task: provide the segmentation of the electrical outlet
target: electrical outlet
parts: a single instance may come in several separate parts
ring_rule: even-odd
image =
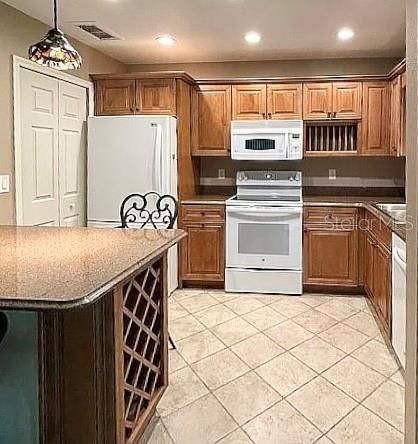
[[[8,193],[9,191],[9,175],[0,175],[0,193]]]
[[[224,168],[220,168],[219,170],[218,168],[218,179],[222,180],[226,178],[226,172]]]
[[[329,180],[336,180],[337,178],[337,174],[336,169],[329,169]]]

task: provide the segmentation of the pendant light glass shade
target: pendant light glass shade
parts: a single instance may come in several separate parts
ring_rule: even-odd
[[[81,67],[82,59],[80,55],[74,47],[69,42],[64,35],[62,31],[57,28],[57,7],[56,0],[54,0],[54,28],[50,30],[41,41],[33,45],[29,49],[29,59],[41,65],[60,70],[77,69]]]

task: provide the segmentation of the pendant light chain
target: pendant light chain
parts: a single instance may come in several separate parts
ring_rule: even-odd
[[[57,0],[54,0],[54,28],[57,29],[58,29],[58,13]]]

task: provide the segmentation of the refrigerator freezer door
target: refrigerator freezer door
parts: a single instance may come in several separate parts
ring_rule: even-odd
[[[170,117],[152,116],[133,116],[113,117],[90,117],[89,122],[88,168],[88,220],[92,221],[119,222],[119,208],[123,198],[132,193],[138,193],[142,194],[152,191],[177,195],[177,179],[174,190],[170,185],[172,181],[171,175],[176,173],[176,169],[172,168],[170,162],[173,150],[176,149],[175,132],[176,119]]]

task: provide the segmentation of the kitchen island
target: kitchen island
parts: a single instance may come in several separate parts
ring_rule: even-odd
[[[0,389],[9,405],[0,404],[0,442],[5,443],[51,443],[108,444],[135,443],[143,433],[168,383],[167,308],[167,251],[186,235],[180,230],[139,230],[72,228],[0,227],[0,309],[9,319],[8,331],[0,345]],[[19,418],[23,415],[36,420],[24,434],[19,426]],[[17,374],[29,385],[24,391],[13,377]],[[24,325],[25,334],[20,336],[19,322]],[[31,342],[33,350],[25,350]]]

